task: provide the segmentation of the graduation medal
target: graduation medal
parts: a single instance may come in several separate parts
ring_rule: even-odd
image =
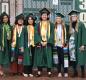
[[[20,37],[22,30],[22,25],[19,30],[19,27],[18,30],[18,37]]]

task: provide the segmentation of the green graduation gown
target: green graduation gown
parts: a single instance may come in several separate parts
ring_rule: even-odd
[[[70,61],[75,61],[77,64],[77,46],[78,42],[77,44],[78,40],[78,32],[75,31],[73,34],[69,35],[71,39],[69,41],[69,53]]]
[[[32,65],[33,64],[32,61],[32,57],[34,57],[32,54],[31,47],[32,49],[31,45],[29,48],[28,45],[28,34],[27,25],[24,29],[24,54],[23,65],[28,66]],[[35,29],[36,25],[35,23],[34,30],[34,37],[35,35]]]
[[[78,50],[77,50],[77,46],[78,46],[78,32],[76,31],[74,32],[74,43],[71,46],[75,46],[74,50],[73,47],[71,47],[72,49],[71,49],[72,51],[75,50],[75,52],[74,52],[74,56],[72,56],[73,54],[71,53],[71,54],[69,53],[69,65],[72,66],[71,61],[74,61],[76,65],[78,63],[78,60],[77,60],[77,54],[79,53],[77,52]],[[70,26],[68,25],[66,30],[67,30],[67,41],[69,45],[69,41],[71,34],[69,34],[69,28]],[[70,46],[68,48],[69,48]],[[70,52],[70,51],[69,52]],[[72,56],[72,57],[71,57]]]
[[[45,47],[44,48],[41,44],[39,48],[38,46],[41,42],[42,40],[40,39],[42,39],[41,37],[40,30],[41,32],[40,28],[40,25],[38,24],[36,28],[35,35],[36,33],[35,38],[35,42],[36,46],[35,49],[34,62],[34,66],[37,67],[43,67],[52,68],[52,46],[54,43],[54,26],[51,22],[50,25],[50,36],[48,40],[47,41],[47,46]]]
[[[68,43],[69,37],[69,25],[67,24],[65,24],[66,32],[66,41],[64,42]]]
[[[4,27],[4,37],[3,35],[3,24],[1,24],[0,27],[0,65],[4,65],[2,66],[7,67],[9,65],[10,61],[10,56],[11,46],[11,33],[10,35],[10,40],[7,39],[7,32],[5,28]],[[3,36],[4,38],[4,46],[2,51],[1,47],[2,49],[2,44]],[[9,27],[10,34],[12,31],[12,28],[9,24],[7,27]],[[6,25],[4,26],[6,27]]]
[[[19,35],[17,31],[16,34],[16,45],[15,46],[11,48],[11,63],[10,68],[12,73],[22,73],[23,69],[23,54],[25,53],[21,51],[20,48],[24,48],[24,29],[23,27],[21,32],[19,37]],[[13,33],[14,35],[14,32]],[[13,39],[12,38],[12,40],[13,40]]]
[[[79,25],[78,29],[79,27],[78,32],[78,48],[77,46],[78,50],[77,48],[78,52],[78,55],[77,53],[78,57],[78,64],[81,65],[85,65],[86,63],[86,49],[85,51],[81,51],[79,50],[80,46],[85,45],[86,45],[86,28],[84,24],[80,22],[79,21],[78,27]]]
[[[22,57],[24,52],[21,52],[19,48],[23,47],[24,49],[24,28],[23,28],[19,38],[18,33],[16,35],[16,45],[14,49],[15,49],[15,59],[18,60],[18,56],[21,55]]]

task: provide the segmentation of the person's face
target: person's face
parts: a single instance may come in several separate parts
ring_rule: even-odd
[[[8,17],[7,16],[3,16],[3,23],[7,23],[8,21]]]
[[[41,18],[44,22],[45,21],[49,18],[48,17],[47,13],[43,13],[41,16]]]
[[[71,18],[72,22],[76,22],[78,18],[77,15],[72,15]]]
[[[62,20],[62,18],[60,17],[56,17],[56,20],[57,24],[61,24]]]
[[[32,25],[33,24],[33,20],[30,16],[28,19],[28,24]]]
[[[19,19],[18,22],[19,25],[23,25],[24,21],[21,19]]]

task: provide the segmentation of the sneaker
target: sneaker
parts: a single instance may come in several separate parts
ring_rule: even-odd
[[[0,71],[0,76],[5,76],[4,72],[2,71]]]
[[[74,77],[78,77],[78,73],[77,72],[73,72],[75,73],[71,76]]]
[[[33,74],[29,74],[29,77],[33,77]]]
[[[68,73],[65,73],[64,76],[66,79],[68,77]]]
[[[38,70],[36,77],[40,77],[41,76],[41,72],[39,71]]]
[[[52,74],[51,72],[48,72],[48,73],[49,78]]]
[[[58,77],[61,78],[62,76],[62,74],[60,73],[58,73]]]
[[[23,73],[24,78],[25,77],[28,77],[28,74]]]
[[[85,78],[85,72],[82,72],[81,74],[81,78]]]

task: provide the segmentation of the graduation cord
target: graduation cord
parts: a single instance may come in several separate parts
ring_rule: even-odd
[[[5,35],[5,31],[7,36],[6,38],[9,40],[11,39],[11,35],[10,26],[7,24],[3,24],[2,27],[3,25],[2,30],[2,47],[3,49],[5,45],[4,42],[5,36],[4,38]]]
[[[35,46],[34,43],[34,27],[33,29],[29,27],[31,27],[32,26],[27,26],[28,36],[28,48],[30,45]],[[33,32],[30,32],[31,31]]]
[[[50,25],[48,20],[47,22],[47,26],[46,35],[46,39],[49,39],[50,35]],[[42,27],[43,22],[41,20],[40,25],[40,29],[42,29],[43,25]],[[47,40],[46,41],[41,39],[43,42],[46,42]],[[41,35],[42,37],[42,33],[41,31]]]

